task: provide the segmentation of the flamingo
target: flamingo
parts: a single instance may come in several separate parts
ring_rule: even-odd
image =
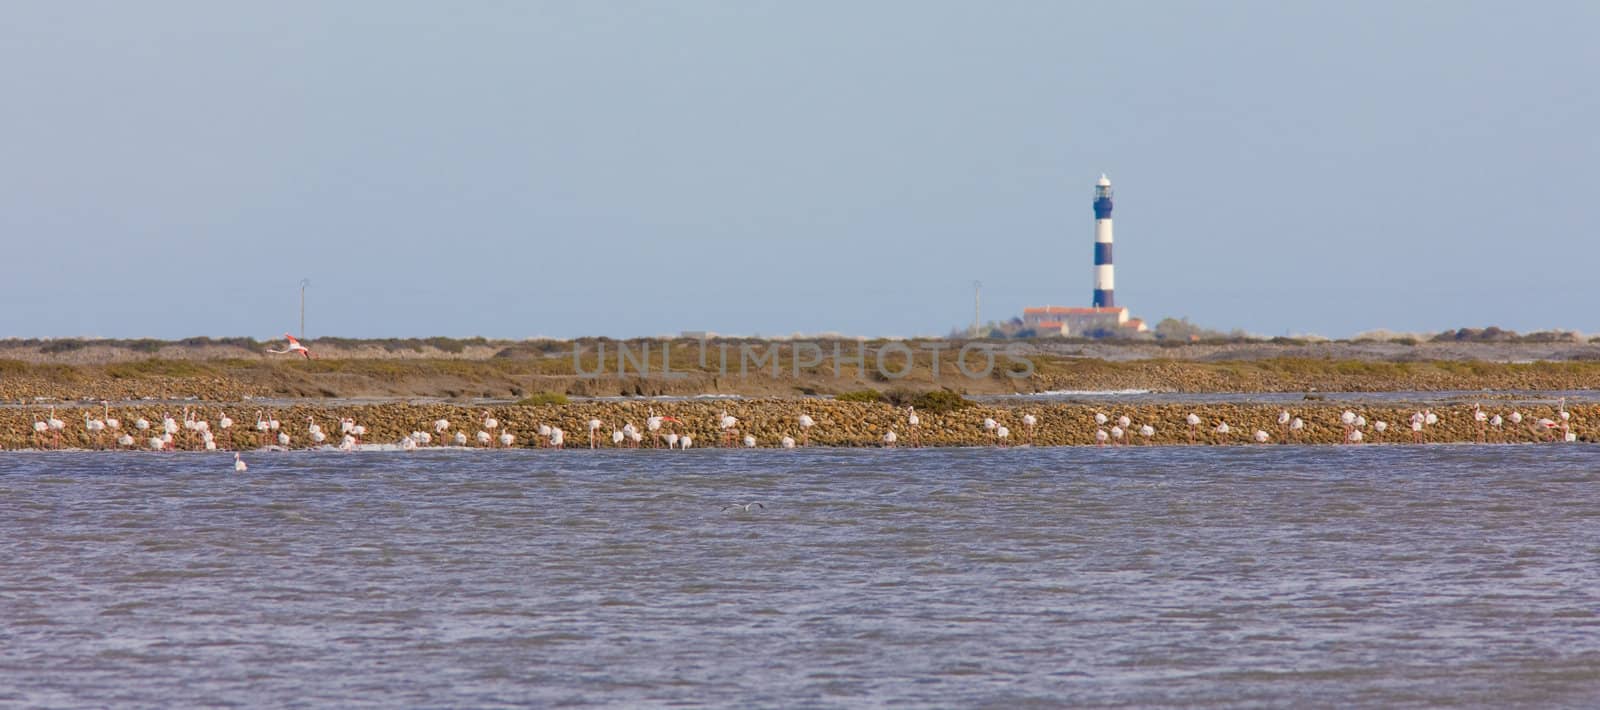
[[[782,448],[787,449],[791,449],[795,448],[796,442],[792,437],[785,435],[787,436],[782,437],[780,441]]]
[[[752,435],[747,434],[743,438],[743,443],[746,448],[754,448],[757,443],[756,438]]]
[[[1474,403],[1472,411],[1472,418],[1476,425],[1476,437],[1477,443],[1485,443],[1487,438],[1487,430],[1486,425],[1488,417],[1486,413],[1482,411],[1480,404]]]
[[[441,418],[433,421],[434,432],[443,438],[446,433],[452,424],[447,419]]]
[[[1376,433],[1379,437],[1386,432],[1388,425],[1386,421],[1380,420],[1374,421],[1373,427]]]
[[[997,421],[990,417],[986,417],[982,423],[983,426],[991,436],[994,436],[999,425]]]
[[[412,434],[414,439],[418,442],[419,446],[425,446],[431,443],[432,435],[424,431],[417,431]]]
[[[134,443],[134,438],[128,433],[125,432],[116,438],[116,442],[119,447],[124,448],[131,447]]]
[[[1189,427],[1189,444],[1194,444],[1198,426],[1201,422],[1201,418],[1191,412],[1186,416],[1185,420]]]
[[[1113,425],[1110,430],[1110,434],[1113,446],[1121,446],[1125,430],[1119,425]]]
[[[468,438],[465,432],[458,431],[454,434],[453,439],[454,445],[459,447],[468,445]]]
[[[515,440],[514,435],[508,432],[504,432],[499,435],[499,442],[502,447],[511,447]]]
[[[1346,410],[1340,414],[1340,420],[1344,427],[1345,434],[1348,437],[1349,432],[1353,430],[1354,425],[1356,418],[1356,414],[1352,411]]]
[[[639,434],[635,426],[630,422],[626,422],[622,429],[622,433],[629,443],[632,448],[640,439]],[[548,437],[550,432],[545,430],[544,435]]]
[[[908,432],[910,439],[910,445],[914,447],[920,446],[920,434],[919,430],[920,422],[920,417],[915,411],[914,406],[909,405],[906,407]]]
[[[590,446],[591,450],[597,448],[597,440],[598,432],[602,425],[601,420],[592,418],[587,422],[588,426]]]
[[[735,417],[728,415],[724,410],[720,415],[718,423],[719,427],[722,431],[722,446],[727,447],[732,446],[733,439],[737,436],[738,432],[736,428],[738,421]]]
[[[248,467],[245,461],[243,461],[240,452],[235,453],[233,469],[237,472],[242,473],[247,472]]]
[[[1504,421],[1503,417],[1498,413],[1489,418],[1489,425],[1493,427],[1496,431],[1496,438],[1503,441],[1504,438],[1500,431]]]
[[[489,446],[492,441],[492,437],[487,430],[479,430],[476,434],[476,439],[479,445],[484,446]]]
[[[1232,429],[1228,425],[1224,420],[1216,426],[1214,431],[1218,434],[1220,439],[1225,439]]]
[[[656,448],[661,437],[660,432],[664,418],[654,414],[652,410],[647,410],[646,428],[650,435],[652,444],[650,448]]]
[[[101,403],[103,407],[103,418],[107,428],[114,433],[120,430],[120,420],[109,415],[109,402],[102,399]]]
[[[45,448],[43,441],[43,435],[49,430],[49,426],[47,422],[42,420],[36,420],[33,425],[33,430],[35,434],[36,444],[39,448]]]
[[[65,427],[65,422],[55,417],[55,408],[51,407],[47,423],[53,438],[53,447],[57,449],[61,448],[61,434]]]
[[[539,424],[536,429],[538,436],[538,440],[541,447],[545,446],[552,432],[551,426],[545,424]],[[625,425],[624,430],[626,431],[632,424]]]
[[[1037,419],[1032,413],[1026,414],[1022,417],[1022,422],[1025,427],[1026,441],[1030,446],[1033,442],[1034,428],[1037,423]]]
[[[356,444],[356,440],[352,434],[346,434],[342,436],[338,449],[347,452],[353,451]]]
[[[1006,426],[1001,425],[996,428],[996,440],[997,446],[1005,446],[1008,440],[1010,431]]]
[[[808,433],[810,428],[815,425],[814,420],[809,415],[802,413],[798,419],[798,424],[801,430],[800,446],[806,446],[808,439]],[[914,420],[915,416],[913,413],[912,417]]]
[[[285,432],[280,431],[277,436],[278,445],[287,449],[290,445],[292,440],[290,436]]]
[[[891,448],[895,447],[898,437],[895,431],[891,428],[882,438],[885,448]]]
[[[417,447],[416,441],[411,436],[407,435],[402,437],[399,443],[400,448],[404,451],[414,451]]]
[[[165,449],[165,442],[162,437],[151,436],[148,440],[147,444],[150,450],[155,451],[159,451]]]
[[[682,438],[675,432],[669,432],[665,437],[669,449],[676,448]]]
[[[357,443],[366,435],[367,431],[366,427],[361,424],[356,424],[352,429],[351,434],[355,439]]]
[[[1413,442],[1419,444],[1423,443],[1423,429],[1425,418],[1421,412],[1417,412],[1410,416],[1410,427],[1413,434]]]
[[[100,449],[105,427],[105,421],[98,419],[90,419],[87,413],[85,415],[85,428],[86,432],[93,434],[95,438],[95,447]]]
[[[1126,415],[1122,415],[1117,418],[1117,425],[1125,429],[1129,429],[1131,426],[1131,419]]]
[[[257,446],[264,446],[269,426],[261,411],[257,410],[257,419],[254,426],[257,433]]]
[[[1094,438],[1097,446],[1104,446],[1109,438],[1109,434],[1103,429],[1097,428],[1094,434]]]
[[[1358,444],[1362,443],[1364,437],[1363,432],[1358,429],[1351,429],[1346,438],[1349,443],[1354,444]]]
[[[1304,429],[1304,421],[1298,417],[1294,417],[1290,424],[1290,429],[1291,433],[1296,439],[1298,441]]]
[[[285,333],[283,337],[287,342],[286,348],[279,350],[266,349],[266,352],[274,354],[298,354],[307,360],[312,359],[311,351],[292,335]]]
[[[1140,436],[1144,438],[1148,442],[1155,434],[1154,426],[1147,424],[1140,426],[1139,431]]]
[[[678,441],[680,450],[686,450],[693,445],[693,438],[689,435],[685,434]]]
[[[1279,426],[1281,439],[1286,442],[1289,438],[1289,431],[1288,427],[1292,416],[1288,410],[1285,409],[1280,411],[1277,417],[1277,422]]]
[[[1098,426],[1104,426],[1109,420],[1107,416],[1103,413],[1097,412],[1094,416],[1094,420]]]
[[[1257,429],[1253,435],[1254,440],[1259,444],[1264,444],[1268,442],[1270,438],[1269,434],[1264,430]]]

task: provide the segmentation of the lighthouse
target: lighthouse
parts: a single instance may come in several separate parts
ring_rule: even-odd
[[[1093,206],[1095,218],[1094,271],[1094,288],[1091,306],[1097,308],[1115,308],[1112,249],[1113,240],[1112,217],[1113,204],[1111,184],[1106,175],[1102,174],[1096,184]]]

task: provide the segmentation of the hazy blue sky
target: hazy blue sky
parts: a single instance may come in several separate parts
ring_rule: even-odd
[[[6,2],[0,16],[0,230],[5,246],[0,336],[272,336],[295,327],[298,280],[310,277],[310,335],[384,336],[646,335],[701,328],[733,333],[941,334],[971,318],[971,279],[983,280],[986,316],[1015,315],[1027,304],[1087,305],[1092,287],[1092,183],[1103,170],[1116,183],[1117,300],[1143,317],[1183,316],[1212,327],[1346,336],[1370,328],[1431,331],[1464,325],[1600,330],[1600,42],[1600,2],[817,2],[384,2]]]

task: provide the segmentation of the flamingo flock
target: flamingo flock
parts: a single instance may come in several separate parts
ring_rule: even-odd
[[[304,426],[288,426],[270,409],[254,409],[254,422],[241,427],[227,411],[217,410],[211,416],[197,407],[184,407],[149,418],[136,415],[128,429],[103,400],[98,410],[83,408],[81,431],[59,416],[55,406],[40,410],[33,417],[29,439],[34,449],[60,450],[67,439],[79,448],[166,451],[214,451],[243,448],[319,448],[353,451],[363,446],[367,427],[352,416],[305,415]],[[1446,440],[1436,433],[1445,417],[1431,408],[1415,409],[1394,425],[1353,408],[1338,412],[1335,423],[1316,424],[1284,408],[1275,417],[1276,426],[1236,428],[1236,423],[1192,412],[1171,424],[1192,443],[1295,444],[1306,442],[1308,426],[1316,426],[1322,441],[1333,437],[1343,444],[1386,443],[1427,443]],[[724,408],[709,418],[694,422],[649,412],[640,426],[633,421],[606,421],[595,416],[574,424],[588,433],[587,449],[659,447],[684,451],[695,446],[694,434],[715,431],[718,448],[804,448],[821,423],[809,413],[801,412],[787,426],[749,425]],[[1035,446],[1040,431],[1068,432],[1081,431],[1084,444],[1115,447],[1152,444],[1163,421],[1137,421],[1127,414],[1094,413],[1078,428],[1070,421],[1049,422],[1033,411],[990,413],[966,421],[989,447]],[[559,450],[565,448],[565,430],[550,421],[530,425],[524,439],[488,410],[482,410],[475,426],[459,427],[446,418],[422,422],[393,445],[406,452],[436,446],[499,448],[533,447]],[[1564,398],[1545,417],[1510,408],[1496,412],[1476,403],[1455,421],[1470,430],[1474,443],[1573,442],[1579,440]],[[918,446],[927,421],[913,407],[906,407],[873,436],[881,447]],[[958,414],[943,414],[937,421],[938,432],[961,426]]]

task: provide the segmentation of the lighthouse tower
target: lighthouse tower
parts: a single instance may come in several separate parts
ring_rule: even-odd
[[[1095,218],[1094,285],[1093,296],[1091,306],[1098,308],[1115,308],[1112,251],[1113,238],[1112,219],[1112,209],[1113,205],[1111,184],[1106,175],[1102,174],[1096,184],[1093,206]]]

